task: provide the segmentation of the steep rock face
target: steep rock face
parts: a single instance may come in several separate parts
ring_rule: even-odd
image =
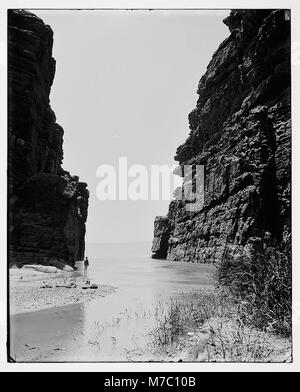
[[[199,97],[196,107],[189,115],[190,133],[185,143],[178,148],[175,159],[179,161],[179,165],[205,165],[204,192],[204,205],[199,212],[188,212],[185,200],[175,200],[171,202],[167,217],[157,218],[155,222],[153,257],[166,257],[170,260],[197,262],[219,262],[228,251],[235,252],[256,238],[279,244],[289,241],[291,229],[290,204],[291,178],[290,172],[291,158],[290,70],[290,17],[287,10],[234,10],[223,22],[229,27],[230,35],[218,48],[199,83],[198,90]]]
[[[8,82],[9,92],[8,96],[9,112],[8,126],[9,160],[8,182],[9,220],[9,264],[22,265],[28,263],[49,263],[52,259],[73,264],[75,260],[83,259],[84,252],[85,223],[87,218],[88,196],[87,184],[79,182],[79,178],[62,169],[61,165],[63,157],[63,128],[56,123],[55,115],[49,104],[49,95],[55,72],[55,61],[52,57],[53,33],[50,27],[44,24],[42,20],[29,12],[14,10],[8,12]]]
[[[169,221],[168,217],[163,217],[159,216],[155,218],[154,227],[154,237],[152,247],[153,258],[166,258],[168,253],[168,242],[170,233],[169,232],[170,228],[169,225]]]

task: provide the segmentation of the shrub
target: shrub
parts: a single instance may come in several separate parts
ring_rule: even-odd
[[[150,334],[152,337],[152,343],[157,346],[162,347],[173,343],[179,337],[194,329],[200,327],[208,320],[213,317],[225,317],[235,310],[235,305],[232,303],[231,296],[227,291],[220,290],[216,292],[200,292],[189,293],[185,301],[183,296],[180,301],[172,299],[169,301],[161,302],[156,306],[154,314],[156,322],[154,328]]]
[[[249,321],[253,325],[261,329],[287,336],[291,335],[292,327],[292,274],[290,252],[281,252],[270,247],[264,250],[257,251],[251,255],[244,253],[237,257],[229,256],[221,262],[217,269],[217,280],[221,286],[227,286],[230,291],[239,303],[240,311],[244,316],[245,320]]]

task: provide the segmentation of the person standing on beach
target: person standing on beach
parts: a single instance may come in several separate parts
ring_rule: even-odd
[[[86,257],[84,261],[84,275],[87,275],[87,272],[89,264],[88,257]]]

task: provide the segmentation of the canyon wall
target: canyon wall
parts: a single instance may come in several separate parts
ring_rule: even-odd
[[[229,252],[235,252],[256,241],[281,245],[290,241],[291,229],[291,131],[290,90],[291,83],[290,66],[290,13],[285,10],[233,10],[223,22],[229,27],[230,35],[219,46],[200,81],[198,87],[199,98],[195,108],[189,115],[190,132],[188,138],[177,150],[175,158],[181,165],[205,165],[204,184],[204,203],[200,211],[191,212],[186,209],[187,202],[183,200],[175,200],[171,202],[167,216],[155,218],[154,237],[152,251],[154,258],[165,258],[176,261],[197,262],[219,262]]]
[[[84,259],[84,250],[85,224],[87,215],[89,193],[85,182],[79,182],[78,176],[73,176],[62,168],[63,150],[63,128],[56,123],[56,117],[49,104],[49,95],[55,72],[55,61],[52,56],[53,32],[40,18],[31,13],[19,10],[8,10],[8,17],[8,168],[9,252],[9,264],[19,266],[30,263],[48,264],[55,261],[60,261],[74,266],[74,261]]]

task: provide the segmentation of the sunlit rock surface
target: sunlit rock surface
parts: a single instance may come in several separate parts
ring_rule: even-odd
[[[227,251],[233,252],[243,247],[253,238],[268,238],[276,244],[281,244],[290,239],[291,211],[291,127],[290,94],[290,16],[287,10],[233,10],[223,22],[229,27],[230,35],[219,46],[200,81],[198,87],[199,98],[195,108],[189,115],[190,132],[188,138],[177,150],[175,159],[182,165],[205,165],[205,189],[204,204],[201,210],[196,212],[188,212],[184,201],[171,201],[167,217],[157,217],[155,221],[154,239],[152,251],[154,257],[165,257],[169,260],[206,263],[221,261]]]

